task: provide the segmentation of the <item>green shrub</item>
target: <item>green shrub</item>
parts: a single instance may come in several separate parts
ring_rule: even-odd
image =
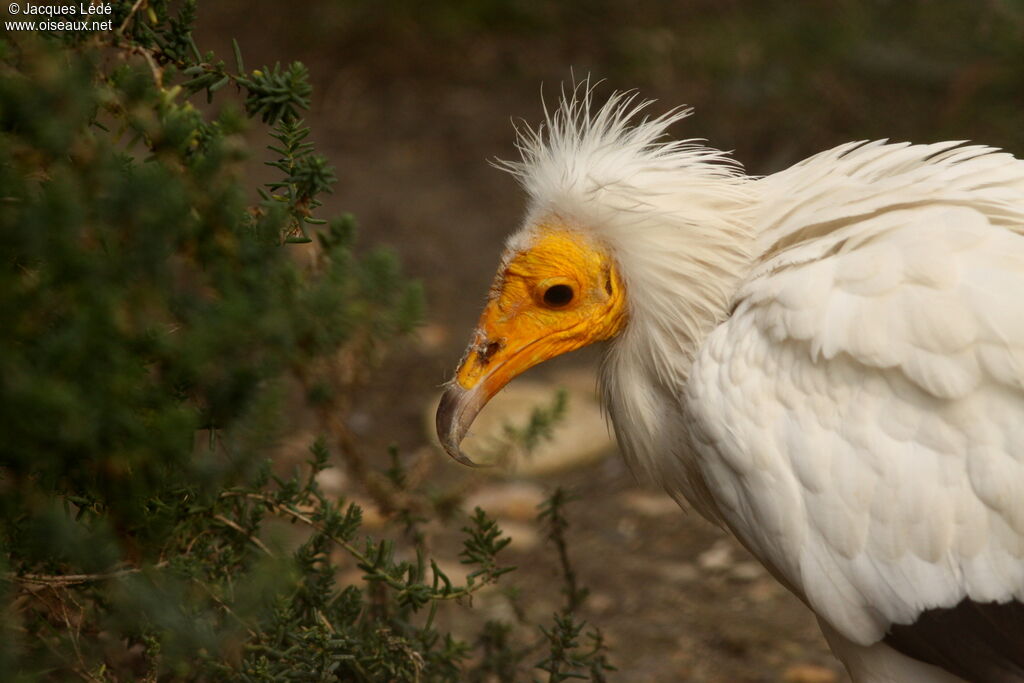
[[[538,643],[514,644],[501,624],[488,623],[474,642],[462,642],[434,625],[440,604],[462,601],[511,570],[497,556],[508,540],[480,509],[467,522],[462,560],[473,569],[463,585],[454,585],[428,556],[419,525],[446,507],[407,487],[397,452],[386,472],[371,467],[341,418],[363,377],[340,369],[370,365],[382,343],[411,330],[420,316],[420,289],[403,278],[390,252],[353,250],[353,218],[320,219],[314,215],[334,179],[330,164],[314,152],[299,116],[312,94],[302,63],[246,71],[236,44],[233,66],[199,51],[190,36],[197,3],[114,1],[113,31],[42,36],[12,33],[0,45],[0,570],[0,666],[18,680],[458,680],[491,676],[508,681],[525,674],[532,656],[551,681],[586,675],[600,680],[608,668],[599,637],[589,650],[577,645],[582,626],[571,614],[581,597],[572,578],[569,604]],[[298,389],[307,408],[319,416],[323,437],[311,445],[308,466],[291,477],[274,476],[267,457],[285,427],[285,405]],[[377,539],[360,536],[361,509],[324,495],[316,482],[334,454],[341,457],[354,479],[405,532]],[[243,173],[247,117],[272,125],[270,150],[281,179],[261,190],[254,206]],[[192,95],[236,91],[244,97],[244,115],[229,104],[210,119],[188,101]],[[273,542],[265,525],[273,519],[293,524],[294,551]],[[566,560],[560,497],[545,511],[562,558]],[[355,586],[338,583],[338,552],[364,573]],[[551,421],[541,416],[521,436],[532,441]],[[295,249],[313,253],[312,265],[298,265]]]

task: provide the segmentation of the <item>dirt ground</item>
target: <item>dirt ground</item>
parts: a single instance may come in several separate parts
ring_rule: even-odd
[[[316,90],[309,117],[318,149],[335,164],[340,181],[323,214],[347,211],[358,217],[363,245],[384,244],[398,251],[407,273],[423,281],[429,302],[426,323],[417,340],[402,345],[388,360],[351,424],[375,448],[393,441],[406,454],[425,447],[424,413],[457,362],[487,290],[506,235],[518,225],[523,199],[513,180],[488,165],[489,158],[514,156],[511,118],[540,119],[540,82],[547,78],[549,97],[554,84],[568,77],[568,64],[550,44],[529,43],[529,55],[501,42],[468,55],[464,70],[448,61],[409,75],[396,55],[378,51],[379,64],[364,56],[348,61],[342,50],[321,50],[323,36],[306,46],[275,24],[276,13],[261,3],[246,11],[229,4],[203,9],[199,44],[230,56],[229,38],[237,35],[250,62],[301,59],[311,67]],[[570,489],[580,498],[568,508],[570,552],[582,583],[592,591],[581,615],[608,635],[614,680],[822,683],[844,680],[818,632],[811,614],[762,570],[742,549],[694,513],[682,513],[666,495],[635,480],[615,452],[600,461],[536,481],[496,480],[482,486],[483,501],[518,497],[527,502],[558,484]],[[507,553],[519,568],[510,580],[522,590],[527,616],[544,623],[561,601],[555,557],[528,521],[523,504],[498,511],[502,523],[515,539]],[[500,596],[483,596],[467,619],[503,614]],[[599,352],[585,352],[554,365],[593,367]],[[504,88],[493,74],[514,73]],[[551,368],[538,368],[532,376],[550,377]],[[443,549],[448,530],[440,530],[438,543]],[[682,102],[669,101],[656,112]],[[699,131],[699,119],[686,133]],[[257,158],[252,172],[262,173]]]

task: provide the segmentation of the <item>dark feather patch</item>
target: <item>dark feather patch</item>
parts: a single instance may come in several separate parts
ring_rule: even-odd
[[[907,625],[892,625],[884,639],[887,644],[906,655],[937,666],[974,683],[1024,683],[1024,604],[1018,601],[980,603],[965,599],[952,608],[930,609],[922,613],[914,623]]]

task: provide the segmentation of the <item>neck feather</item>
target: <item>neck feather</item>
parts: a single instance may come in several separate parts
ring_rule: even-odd
[[[620,338],[613,343],[610,354],[613,361],[637,367],[646,366],[660,385],[677,390],[685,383],[695,356],[709,332],[728,317],[737,288],[750,271],[756,243],[748,220],[752,202],[746,185],[730,181],[716,193],[682,193],[675,199],[683,206],[674,212],[669,209],[646,216],[635,225],[604,231],[619,262],[630,304],[630,320]]]
[[[666,200],[680,205],[633,218],[633,222],[623,221],[602,231],[617,259],[629,303],[629,319],[622,333],[609,343],[600,374],[604,404],[612,418],[625,455],[633,467],[654,476],[655,459],[643,456],[656,450],[655,444],[682,443],[686,435],[663,433],[680,425],[677,417],[683,390],[695,357],[710,332],[729,316],[734,296],[751,269],[756,246],[750,220],[753,207],[753,182],[731,177],[698,193],[691,183]]]

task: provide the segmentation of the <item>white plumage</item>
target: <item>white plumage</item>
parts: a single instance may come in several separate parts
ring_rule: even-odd
[[[510,254],[529,246],[534,225],[554,218],[607,244],[626,283],[630,318],[623,332],[609,343],[600,378],[606,403],[627,461],[730,531],[816,612],[830,643],[857,681],[1024,681],[1024,652],[1003,652],[1024,643],[1024,385],[1024,163],[998,150],[953,142],[928,145],[852,143],[826,151],[767,178],[748,177],[723,154],[693,141],[663,142],[667,127],[689,114],[681,109],[652,120],[637,120],[643,105],[620,95],[593,113],[588,90],[567,99],[540,130],[521,132],[522,162],[508,164],[531,196],[524,230],[509,240]],[[1004,644],[960,618],[984,602],[1004,605],[983,617],[1009,618]],[[959,642],[972,652],[947,652]]]

